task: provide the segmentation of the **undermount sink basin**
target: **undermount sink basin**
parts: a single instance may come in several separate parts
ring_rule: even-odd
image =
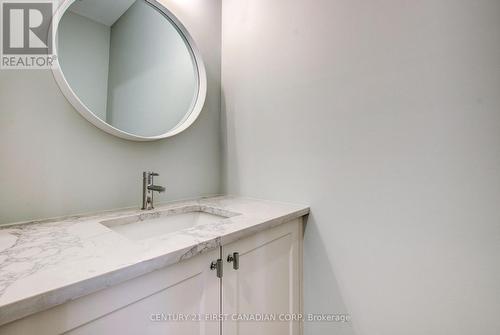
[[[118,233],[132,240],[140,240],[163,235],[200,225],[208,224],[223,220],[239,214],[209,207],[195,206],[177,208],[161,211],[147,212],[135,215],[117,218],[100,222],[101,224]]]

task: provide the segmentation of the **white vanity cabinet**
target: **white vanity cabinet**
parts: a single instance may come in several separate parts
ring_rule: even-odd
[[[298,335],[302,333],[300,322],[279,321],[280,316],[285,318],[293,313],[301,313],[302,219],[300,218],[254,234],[220,248],[168,267],[108,288],[42,312],[27,317],[0,327],[0,335],[52,335],[56,334],[87,335],[113,334],[128,335],[142,334],[209,335],[268,335]],[[222,278],[217,278],[217,271],[211,269],[211,262],[222,259]],[[227,255],[239,253],[239,269],[233,269],[234,262],[228,262]],[[206,321],[205,316],[219,316],[221,312],[226,318],[223,322],[214,318]],[[276,321],[252,321],[256,318],[267,318],[275,316]],[[181,322],[180,317],[194,318]]]
[[[206,335],[219,333],[219,322],[180,322],[158,321],[162,313],[166,316],[170,313],[177,315],[196,315],[214,313],[219,313],[220,281],[209,267],[211,260],[218,258],[221,251],[215,250],[177,264],[122,283],[50,309],[27,317],[0,327],[0,335],[45,335],[66,334],[107,335],[117,334],[124,335],[153,334]]]
[[[301,218],[222,247],[225,267],[222,282],[223,312],[228,315],[228,319],[223,324],[223,334],[254,335],[301,335],[301,323],[290,321],[293,316],[301,313],[301,268],[302,246],[301,241],[302,231]],[[234,261],[239,257],[237,270],[233,269]],[[228,262],[228,255],[233,258],[232,262]]]

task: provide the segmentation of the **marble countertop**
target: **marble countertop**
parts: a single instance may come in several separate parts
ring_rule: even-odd
[[[102,220],[114,220],[123,217],[146,213],[139,210],[124,210],[85,216],[76,216],[11,225],[0,226],[0,325],[13,321],[156,270],[232,242],[251,234],[281,224],[309,213],[308,206],[228,196],[172,203],[159,206],[152,212],[168,211],[173,213],[185,211],[188,206],[196,206],[209,212],[236,215],[207,224],[203,224],[168,234],[138,241],[132,241],[101,224]]]

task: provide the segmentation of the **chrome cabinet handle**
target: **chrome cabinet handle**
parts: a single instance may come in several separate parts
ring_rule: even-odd
[[[217,276],[218,278],[222,278],[223,274],[223,266],[222,259],[217,259],[216,261],[212,261],[210,265],[210,270],[216,270]]]
[[[239,268],[239,254],[238,252],[235,252],[231,255],[230,253],[227,258],[227,262],[231,263],[232,261],[233,265],[233,269],[235,270],[238,270]]]

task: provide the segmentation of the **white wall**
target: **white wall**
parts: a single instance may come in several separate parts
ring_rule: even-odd
[[[156,142],[142,143],[123,140],[104,133],[82,118],[66,100],[56,84],[50,71],[32,70],[0,71],[0,223],[4,223],[129,206],[139,206],[141,199],[142,170],[151,170],[161,173],[156,182],[167,187],[167,192],[155,198],[158,202],[215,193],[220,191],[220,43],[220,1],[191,0],[187,1],[165,0],[165,4],[177,15],[191,33],[200,49],[207,67],[208,91],[206,103],[199,119],[186,131],[175,137]]]
[[[64,72],[66,79],[70,84],[72,88],[89,109],[101,119],[106,121],[107,103],[108,81],[110,42],[110,27],[69,11],[67,11],[59,24],[58,35],[58,52],[59,62]]]
[[[311,204],[312,211],[305,233],[305,312],[339,313],[347,311],[353,316],[352,327],[325,323],[306,324],[306,334],[433,335],[499,334],[500,327],[500,165],[500,2],[496,0],[350,1],[328,0],[223,0],[223,102],[225,112],[226,152],[226,188],[229,193]]]

